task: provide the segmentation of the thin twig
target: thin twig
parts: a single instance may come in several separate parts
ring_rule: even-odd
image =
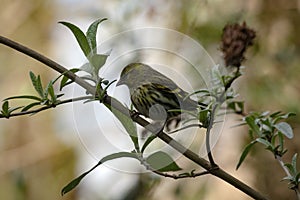
[[[174,179],[192,178],[193,178],[209,174],[211,173],[209,171],[205,171],[196,173],[192,172],[193,173],[185,173],[177,175],[178,174],[173,174],[165,173],[155,170],[153,170],[149,169],[149,170],[158,175],[161,176]]]
[[[277,161],[278,161],[280,165],[283,169],[285,172],[287,176],[292,177],[292,176],[286,166],[285,167],[283,160],[282,162],[282,157],[277,155],[275,156],[277,157],[275,157]],[[297,196],[297,199],[300,200],[300,192],[298,188],[294,188],[293,190],[294,190]]]
[[[210,162],[213,167],[217,167],[217,165],[214,160],[213,157],[211,150],[210,143],[210,137],[211,131],[213,127],[214,121],[215,116],[218,105],[219,104],[215,104],[214,107],[213,107],[210,115],[209,124],[206,131],[206,148],[208,156]]]
[[[218,167],[213,158],[213,157],[210,145],[210,139],[211,131],[215,122],[215,117],[217,109],[219,105],[221,106],[226,100],[226,96],[225,96],[227,91],[231,86],[234,81],[240,76],[239,68],[237,68],[237,69],[234,74],[234,75],[230,81],[224,86],[224,91],[219,95],[221,96],[216,96],[216,101],[212,108],[212,110],[210,114],[209,124],[206,131],[206,148],[208,156],[210,162],[213,167]]]
[[[94,97],[92,96],[83,96],[85,97],[80,97],[69,99],[64,100],[57,102],[59,103],[47,105],[34,110],[30,110],[22,112],[14,113],[11,114],[7,117],[0,114],[0,118],[7,118],[26,115],[33,114],[35,114],[39,112],[53,108],[60,105],[77,101],[88,100],[86,99],[91,99]]]
[[[176,132],[177,132],[190,128],[195,127],[202,128],[202,125],[200,124],[191,124],[183,127],[170,132],[168,132],[168,134],[172,134]]]
[[[216,176],[247,194],[253,198],[259,200],[266,200],[268,199],[244,183],[229,174],[220,168],[217,169],[213,168],[209,162],[203,158],[200,157],[196,154],[183,146],[175,140],[162,131],[157,134],[159,138],[189,159],[194,162],[208,171],[213,175]],[[55,70],[60,73],[65,73],[65,76],[73,80],[79,85],[87,90],[91,95],[95,95],[96,93],[95,87],[91,86],[91,85],[68,70],[62,66],[46,57],[38,53],[33,50],[26,47],[8,39],[0,35],[0,43],[1,43],[27,55],[43,63],[47,66]],[[116,100],[108,95],[103,98],[103,103],[110,105],[115,109],[127,116],[130,117],[129,110]],[[151,127],[149,122],[138,116],[133,119],[133,120],[150,131],[155,133],[155,129]]]

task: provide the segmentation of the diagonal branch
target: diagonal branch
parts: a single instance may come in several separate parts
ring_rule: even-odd
[[[220,168],[215,168],[205,159],[200,157],[196,154],[182,145],[162,131],[160,131],[157,135],[159,138],[189,159],[194,162],[208,171],[213,175],[221,179],[242,191],[250,196],[255,199],[260,200],[266,200],[268,199],[244,183],[229,174]],[[96,95],[96,89],[91,85],[62,66],[39,53],[22,45],[17,43],[2,36],[0,36],[0,43],[1,43],[27,55],[37,60],[60,73],[64,73],[68,77],[82,87],[86,89],[88,93],[92,95]],[[130,117],[129,110],[120,103],[113,98],[107,95],[103,99],[103,103],[111,105],[115,109],[127,116]],[[151,132],[155,134],[155,127],[151,126],[149,122],[138,116],[134,116],[133,120]]]

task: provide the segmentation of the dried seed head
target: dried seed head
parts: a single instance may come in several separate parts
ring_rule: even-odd
[[[222,51],[226,66],[231,66],[240,67],[242,62],[245,60],[244,54],[246,50],[248,47],[253,45],[253,41],[256,36],[256,32],[248,27],[247,26],[245,22],[241,25],[236,23],[234,24],[229,24],[224,27],[222,36],[221,47],[221,51]]]

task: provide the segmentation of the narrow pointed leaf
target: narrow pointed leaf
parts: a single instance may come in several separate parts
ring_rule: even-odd
[[[73,180],[62,189],[61,194],[62,196],[67,193],[74,189],[81,181],[82,179],[96,168],[100,165],[107,161],[119,158],[125,157],[138,159],[138,157],[135,153],[127,152],[121,152],[117,153],[114,153],[104,157],[94,166],[89,170],[82,174],[80,176]]]
[[[33,85],[35,89],[42,99],[44,99],[44,94],[42,85],[41,80],[39,75],[37,76],[36,77],[34,73],[30,71],[30,77]]]
[[[244,117],[246,118],[244,119],[252,131],[258,135],[259,137],[261,134],[258,126],[255,122],[255,121],[254,117],[250,116],[246,116],[248,117]]]
[[[133,121],[129,116],[131,115],[128,112],[128,116],[125,115],[119,111],[115,109],[114,108],[113,110],[114,106],[107,104],[104,105],[115,115],[115,116],[121,123],[129,135],[131,139],[134,144],[135,149],[139,152],[139,146],[137,132],[136,124]],[[113,102],[115,104],[120,104],[122,105],[118,100],[114,99]],[[117,105],[116,107],[118,107]]]
[[[151,137],[150,135],[144,143],[141,149],[142,154],[143,153],[148,145],[158,136],[155,135],[151,135]]]
[[[93,51],[93,55],[97,53],[97,45],[96,38],[98,26],[100,23],[108,19],[106,18],[102,18],[104,19],[99,19],[92,23],[89,27],[86,34],[87,39],[89,43],[90,47],[92,50]]]
[[[3,100],[21,99],[29,99],[38,101],[42,101],[42,99],[36,96],[30,95],[19,95],[21,96],[17,96],[9,97]]]
[[[156,152],[147,157],[146,162],[150,165],[153,170],[156,170],[162,172],[174,171],[178,171],[182,169],[174,162],[173,158],[166,153],[161,151],[157,151],[159,152]]]
[[[70,29],[75,37],[81,49],[86,57],[88,58],[91,52],[91,48],[87,39],[84,33],[76,26],[68,22],[58,22],[64,25]]]
[[[6,113],[8,113],[9,106],[9,102],[7,101],[5,101],[2,105],[2,111]]]
[[[241,155],[237,165],[236,168],[237,171],[238,169],[241,165],[250,151],[254,144],[256,144],[256,141],[253,141],[247,145],[244,149]]]
[[[66,86],[67,85],[68,85],[73,82],[72,79],[69,83],[68,80],[70,80],[67,76],[63,76],[63,77],[60,83],[60,90],[61,92],[62,88]],[[68,70],[73,73],[75,73],[79,71],[81,69],[75,68]]]
[[[10,114],[15,111],[23,107],[24,106],[20,106],[13,108],[9,108],[8,110],[9,114]]]
[[[54,82],[50,81],[49,84],[48,84],[46,89],[48,94],[50,95],[52,103],[55,103],[57,99],[57,98],[54,92],[53,83]]]
[[[294,169],[297,170],[297,164],[296,166],[297,160],[297,153],[295,153],[292,159],[292,163],[291,163]]]
[[[38,106],[42,104],[39,102],[35,102],[33,103],[32,103],[24,107],[21,111],[22,112],[23,112],[27,111],[35,106]]]

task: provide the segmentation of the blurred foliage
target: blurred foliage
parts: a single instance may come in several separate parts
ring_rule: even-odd
[[[260,111],[269,110],[273,112],[280,110],[286,112],[293,112],[299,117],[300,112],[299,100],[300,96],[299,78],[300,48],[300,5],[299,0],[263,0],[243,1],[235,0],[231,1],[219,0],[164,1],[160,0],[150,1],[112,1],[108,3],[93,1],[89,4],[78,1],[62,1],[61,5],[57,6],[54,1],[31,0],[27,1],[14,1],[2,0],[0,10],[0,34],[21,41],[27,45],[43,53],[47,52],[52,26],[48,25],[55,22],[53,15],[61,13],[59,18],[92,18],[107,17],[115,26],[110,28],[117,32],[141,25],[145,25],[141,19],[145,19],[149,26],[161,26],[177,30],[190,36],[201,43],[218,63],[220,59],[219,44],[223,26],[230,22],[241,22],[246,21],[249,26],[256,30],[258,35],[255,48],[251,49],[247,56],[245,74],[236,86],[241,94],[241,99],[246,101],[245,107],[247,111]],[[50,157],[43,159],[34,165],[23,168],[18,166],[1,176],[0,187],[0,199],[52,199],[58,199],[59,192],[62,186],[73,177],[72,173],[74,169],[72,151],[62,147],[60,152],[70,152],[58,158]],[[208,178],[176,181],[168,179],[162,179],[156,183],[149,194],[149,184],[143,184],[149,177],[140,176],[138,183],[131,188],[135,191],[140,191],[136,194],[135,199],[193,199],[213,199],[220,198],[220,194],[223,199],[248,199],[234,189],[223,184],[221,188],[217,187],[215,182]],[[279,182],[285,174],[271,155],[262,148],[258,147],[253,149],[250,155],[252,159],[248,158],[243,165],[250,165],[252,169],[247,174],[261,192],[268,195],[270,199],[295,199],[293,192],[288,190],[286,182]],[[1,99],[17,94],[21,91],[28,90],[27,82],[28,66],[32,66],[34,71],[41,69],[37,63],[20,56],[11,50],[1,47],[0,52],[1,65],[0,70],[0,83]],[[45,126],[50,124],[51,116],[41,114],[33,119],[20,118],[9,121],[1,122],[0,132],[1,142],[1,159],[6,158],[7,150],[21,146],[45,133]],[[289,149],[284,158],[291,159],[294,152],[299,152],[299,126],[300,118],[295,117],[290,120],[296,137],[292,140],[287,142],[286,148]],[[238,149],[234,149],[237,155],[235,163],[230,163],[234,169],[243,145]],[[247,132],[240,131],[235,142],[240,137],[248,138]],[[46,77],[49,72],[41,70],[42,77]],[[74,5],[83,7],[74,11]],[[233,162],[232,158],[227,157],[228,162]],[[71,195],[63,198],[75,199]],[[224,148],[229,148],[233,144],[228,144]],[[68,161],[63,161],[68,154]],[[35,127],[40,123],[43,127]],[[250,142],[245,138],[245,144]],[[220,165],[226,165],[229,163],[220,163]],[[14,84],[17,79],[19,84]]]
[[[60,199],[60,190],[64,183],[74,177],[75,163],[76,158],[73,149],[67,146],[60,141],[54,131],[54,123],[53,118],[50,112],[29,117],[21,117],[8,120],[0,119],[0,199],[15,200]],[[50,41],[51,25],[54,19],[52,5],[42,0],[14,1],[0,0],[0,34],[22,43],[43,53],[47,54],[51,45]],[[44,77],[47,81],[49,73],[42,65],[31,59],[25,57],[2,45],[0,47],[0,96],[1,102],[5,97],[23,93],[32,93],[34,92],[30,85],[28,74],[30,70],[36,71]],[[68,199],[75,199],[76,193],[65,198]]]

